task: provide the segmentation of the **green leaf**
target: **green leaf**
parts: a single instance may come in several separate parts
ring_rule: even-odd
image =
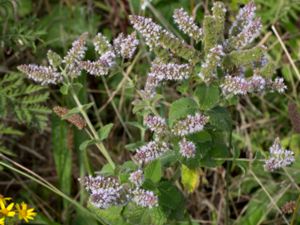
[[[169,217],[173,219],[176,219],[183,218],[184,211],[185,205],[184,201],[184,197],[178,188],[168,181],[164,181],[160,183],[158,187],[159,191],[159,204],[162,208],[165,213]]]
[[[86,140],[80,144],[79,149],[81,151],[87,150],[86,149],[88,146],[96,143],[98,142],[100,142],[94,139],[92,140]]]
[[[159,160],[155,160],[146,166],[144,170],[144,175],[146,179],[150,179],[151,181],[155,183],[159,182],[162,176],[162,168],[161,161]]]
[[[97,208],[94,206],[89,202],[87,207],[93,212],[103,221],[104,221],[104,224],[123,225],[131,225],[127,223],[126,223],[121,215],[123,208],[122,206],[113,206],[107,209],[101,209]]]
[[[223,130],[229,132],[231,131],[232,127],[232,122],[230,113],[226,110],[228,109],[218,106],[208,111],[209,119],[209,123],[215,127],[216,129]]]
[[[72,132],[72,130],[67,128],[68,126],[65,121],[60,120],[57,116],[52,116],[52,146],[55,164],[58,177],[59,181],[60,190],[69,196],[71,193],[72,167],[72,150],[68,144],[69,132]],[[68,207],[69,203],[67,200],[63,200],[64,207]]]
[[[69,84],[65,84],[64,82],[63,86],[60,87],[60,91],[63,95],[67,95],[69,91],[70,85]]]
[[[83,86],[82,84],[77,82],[77,83],[72,84],[72,87],[74,91],[76,94],[79,93],[80,89],[81,90]]]
[[[150,208],[152,209],[140,207],[133,203],[129,203],[125,208],[123,214],[124,217],[129,224],[134,225],[132,224],[145,225],[162,225],[166,224],[167,220],[162,210],[158,207]]]
[[[208,86],[204,84],[202,84],[196,89],[195,94],[198,100],[200,109],[202,110],[206,110],[210,109],[216,105],[219,102],[220,94],[219,88],[216,86]]]
[[[110,124],[107,124],[99,129],[98,134],[101,141],[106,139],[108,137],[111,130],[114,124],[112,123],[108,123]]]
[[[183,118],[190,114],[194,114],[197,110],[197,104],[193,99],[189,98],[181,98],[181,99],[174,101],[171,105],[169,112],[169,122],[170,126],[172,126],[176,120]]]

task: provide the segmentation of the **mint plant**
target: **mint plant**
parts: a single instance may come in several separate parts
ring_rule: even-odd
[[[57,114],[75,125],[80,121],[80,129],[84,129],[91,139],[81,145],[83,151],[89,144],[95,144],[108,162],[99,173],[99,175],[80,178],[81,183],[89,193],[88,207],[96,213],[109,224],[172,224],[177,220],[192,221],[185,209],[185,195],[197,188],[200,168],[213,168],[230,163],[225,158],[235,157],[232,147],[232,136],[233,128],[230,107],[236,104],[239,96],[254,93],[276,92],[283,93],[287,88],[282,78],[272,79],[274,65],[267,58],[267,47],[255,44],[254,40],[259,36],[262,26],[260,19],[255,16],[255,6],[252,1],[240,10],[233,23],[227,25],[226,8],[222,2],[214,2],[210,15],[204,15],[202,28],[183,8],[174,11],[174,21],[184,36],[183,40],[157,24],[150,18],[134,15],[129,16],[131,24],[136,31],[128,35],[121,34],[110,43],[102,34],[97,34],[93,41],[97,57],[95,61],[85,60],[86,44],[89,35],[84,34],[75,41],[66,56],[62,58],[50,50],[48,54],[49,66],[27,65],[18,66],[19,70],[27,74],[29,78],[44,85],[51,84],[61,84],[61,93],[65,95],[70,94],[78,107],[72,109],[58,108],[53,109]],[[104,129],[96,131],[86,112],[92,104],[81,105],[76,92],[83,86],[75,80],[84,71],[94,76],[106,76],[130,66],[130,62],[141,42],[135,36],[139,34],[148,47],[153,60],[143,89],[137,91],[139,98],[135,99],[133,112],[139,117],[143,117],[143,129],[148,129],[152,134],[151,140],[130,144],[134,151],[132,160],[117,166],[102,142],[99,133],[108,131]],[[270,150],[271,156],[265,163],[265,169],[272,171],[289,165],[295,160],[292,152],[281,148],[277,138]],[[73,117],[80,113],[82,117]]]

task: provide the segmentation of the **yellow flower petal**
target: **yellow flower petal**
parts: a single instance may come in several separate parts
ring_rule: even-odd
[[[8,211],[11,211],[14,205],[14,203],[10,203],[7,208]]]

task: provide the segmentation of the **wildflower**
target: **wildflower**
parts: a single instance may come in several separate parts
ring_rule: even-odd
[[[131,59],[133,56],[139,43],[139,42],[136,37],[136,33],[134,31],[133,33],[125,37],[125,36],[123,33],[119,34],[119,36],[113,42],[116,53],[124,58]]]
[[[194,143],[190,141],[187,141],[184,137],[179,143],[180,151],[179,151],[182,156],[187,158],[191,158],[195,156],[196,151],[196,147]]]
[[[276,138],[273,144],[270,148],[270,157],[265,161],[265,165],[264,166],[267,171],[273,171],[280,168],[285,167],[291,164],[295,161],[294,154],[292,151],[284,149],[281,147],[279,138]]]
[[[2,202],[5,206],[7,200],[8,201],[12,199],[9,197],[4,197],[4,196],[0,194],[0,204]]]
[[[27,204],[23,202],[22,201],[21,205],[17,204],[16,207],[18,214],[18,218],[21,220],[25,220],[26,223],[30,222],[29,221],[29,220],[33,220],[36,215],[36,212],[34,212],[34,208],[28,208]]]
[[[275,77],[275,80],[271,82],[270,82],[269,86],[270,85],[271,90],[276,91],[280,93],[284,93],[287,88],[287,87],[284,83],[284,82],[283,78],[281,78],[277,77],[276,79]]]
[[[103,65],[105,64],[100,60],[96,60],[98,61],[93,62],[89,60],[85,61],[81,61],[80,64],[79,63],[81,69],[85,70],[92,75],[99,76],[107,75],[109,72],[109,68]]]
[[[137,149],[135,156],[134,156],[137,161],[141,164],[143,163],[147,163],[152,161],[163,155],[163,154],[169,150],[168,144],[165,142],[160,142],[152,141],[150,142],[149,142],[145,145]]]
[[[84,179],[80,179],[80,181],[86,189],[88,191],[91,193],[90,198],[90,202],[96,207],[104,209],[114,205],[119,205],[124,203],[127,199],[125,195],[125,190],[123,186],[115,179],[110,177],[97,176],[95,177],[89,176],[87,177],[82,178]]]
[[[139,186],[137,187],[141,186],[144,180],[144,175],[142,170],[140,169],[138,169],[138,170],[131,173],[129,179],[129,180],[137,186]]]
[[[68,54],[64,57],[63,62],[65,63],[66,67],[67,74],[71,75],[71,77],[77,76],[80,75],[81,69],[80,71],[79,63],[84,57],[85,53],[87,49],[85,45],[85,40],[87,37],[87,33],[83,33],[78,39],[72,43],[72,46],[67,53]]]
[[[142,90],[142,93],[146,99],[153,98],[156,92],[156,87],[160,84],[161,80],[153,73],[149,73],[147,77],[147,78],[144,90]]]
[[[85,121],[80,115],[76,114],[73,114],[66,118],[66,120],[75,126],[79,129],[81,130],[82,129],[86,126],[86,122]],[[67,108],[59,106],[55,106],[53,109],[54,112],[61,118],[65,116],[70,111]]]
[[[232,38],[231,43],[232,41],[231,45],[235,47],[235,49],[240,49],[246,46],[252,42],[256,37],[258,37],[261,31],[262,27],[261,20],[258,18],[257,18],[247,25],[236,37]]]
[[[162,27],[153,22],[154,21],[150,18],[146,18],[141,16],[131,15],[130,14],[129,19],[135,30],[139,31],[141,34],[145,39],[146,43],[150,48],[151,49],[155,46],[156,46],[161,36],[162,30],[163,30]]]
[[[5,223],[4,224],[5,220],[5,217],[1,217],[3,218],[0,218],[0,225],[4,225]]]
[[[250,85],[252,90],[255,91],[259,92],[264,90],[266,86],[266,80],[261,76],[255,74],[250,78],[249,83]]]
[[[100,55],[101,55],[106,52],[112,50],[112,46],[111,45],[105,36],[104,36],[100,33],[99,33],[94,37],[93,42],[96,52]]]
[[[225,96],[236,95],[245,95],[249,91],[251,87],[249,83],[244,77],[240,76],[234,76],[226,75],[225,78],[224,82],[221,85],[222,91]]]
[[[198,42],[202,39],[203,34],[203,30],[201,28],[196,25],[192,17],[190,17],[186,11],[182,8],[178,9],[176,9],[173,14],[173,16],[175,23],[177,23],[180,30],[187,34],[192,38]]]
[[[286,202],[281,208],[282,212],[285,214],[291,214],[295,211],[296,207],[296,202],[294,201],[288,201],[290,202]]]
[[[189,115],[184,119],[177,122],[173,127],[172,131],[175,135],[179,136],[183,136],[191,134],[203,130],[204,126],[208,121],[209,118],[206,116],[199,113],[197,113],[193,116],[194,115]]]
[[[14,217],[15,213],[15,211],[13,211],[14,203],[11,203],[6,207],[4,203],[2,202],[0,202],[0,214],[5,217]]]
[[[133,191],[133,198],[132,200],[138,205],[144,207],[152,208],[158,206],[158,197],[151,191],[146,190],[142,189],[137,189]]]
[[[221,57],[225,55],[223,51],[223,47],[222,45],[218,45],[211,49],[210,49],[209,53],[208,53],[205,61],[202,65],[202,68],[200,73],[199,76],[200,77],[206,82],[210,81],[212,77],[216,77],[216,70],[217,66],[220,66],[221,61]]]
[[[181,80],[186,79],[189,77],[191,68],[189,64],[180,64],[170,63],[166,64],[162,63],[153,63],[151,69],[152,76],[156,77],[159,80]]]
[[[165,132],[167,128],[166,121],[164,118],[157,116],[147,115],[144,120],[144,122],[148,128],[152,131],[157,134],[161,134]]]
[[[41,83],[41,85],[56,84],[62,82],[63,78],[60,73],[56,72],[53,68],[45,66],[41,66],[33,64],[28,64],[30,65],[20,65],[16,68],[22,72],[25,73],[28,77],[36,82]]]
[[[251,1],[242,8],[240,9],[238,14],[236,17],[235,21],[230,29],[229,33],[230,35],[234,35],[242,31],[242,29],[252,22],[255,16],[256,7],[253,1]]]

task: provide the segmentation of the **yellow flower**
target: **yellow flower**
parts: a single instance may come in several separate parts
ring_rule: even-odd
[[[0,214],[2,214],[2,216],[7,217],[14,217],[15,213],[16,212],[12,210],[14,205],[14,203],[11,203],[6,207],[4,203],[2,202],[0,202]]]
[[[18,212],[18,216],[20,220],[25,220],[28,224],[29,220],[33,220],[34,218],[32,217],[36,216],[36,212],[34,212],[34,208],[32,208],[28,209],[27,204],[23,202],[21,203],[21,207],[18,203],[16,206]]]
[[[0,194],[0,202],[3,202],[4,206],[6,203],[6,201],[8,201],[12,199],[9,197],[4,197],[4,196]],[[0,223],[0,225],[1,225],[1,224]]]
[[[0,225],[4,225],[5,219],[3,216],[1,219],[0,217]]]

